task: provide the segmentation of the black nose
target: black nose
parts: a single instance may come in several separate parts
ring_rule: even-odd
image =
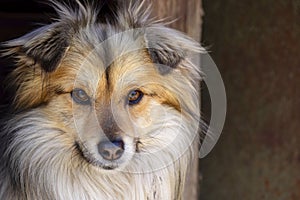
[[[124,142],[121,140],[116,140],[110,141],[105,140],[107,141],[101,141],[98,145],[98,150],[101,156],[105,159],[111,161],[119,159],[122,155],[124,151]]]

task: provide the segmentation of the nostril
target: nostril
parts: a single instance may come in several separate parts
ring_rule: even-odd
[[[106,141],[108,140],[104,141],[103,141],[98,144],[98,150],[100,155],[105,159],[111,161],[118,159],[123,155],[124,151],[124,142],[121,140]]]
[[[102,155],[107,158],[109,158],[111,156],[111,152],[107,150],[103,149],[102,149],[100,153]]]
[[[122,149],[118,149],[115,154],[117,156],[115,157],[120,157],[123,153],[124,150]]]

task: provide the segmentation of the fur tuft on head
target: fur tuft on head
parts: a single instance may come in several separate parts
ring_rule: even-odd
[[[179,32],[172,29],[166,28],[152,19],[150,17],[151,4],[149,4],[149,0],[139,0],[135,1],[129,0],[122,1],[114,0],[105,0],[100,2],[99,5],[94,5],[95,3],[84,5],[78,0],[76,0],[74,5],[68,5],[54,1],[50,2],[59,16],[54,23],[40,28],[20,38],[4,43],[3,46],[9,50],[3,55],[14,55],[20,60],[27,59],[32,60],[33,65],[39,64],[45,72],[52,72],[58,67],[65,53],[76,35],[80,34],[81,30],[91,28],[100,24],[113,27],[118,31],[123,31],[138,28],[153,28],[154,31],[146,35],[145,39],[149,49],[149,52],[154,61],[161,64],[170,65],[170,67],[176,67],[180,60],[186,57],[187,52],[198,52],[203,50],[199,45],[190,38]]]

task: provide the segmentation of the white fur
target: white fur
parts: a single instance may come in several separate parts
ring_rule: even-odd
[[[143,145],[141,153],[135,153],[131,159],[130,158],[125,168],[117,169],[109,172],[91,165],[87,163],[77,154],[73,148],[72,138],[69,133],[56,129],[44,116],[41,109],[37,109],[16,118],[8,122],[7,129],[11,132],[16,131],[14,141],[6,152],[13,162],[9,163],[11,169],[14,169],[16,174],[10,174],[14,178],[20,181],[21,190],[15,193],[10,182],[10,178],[6,170],[1,170],[1,180],[0,196],[8,200],[23,199],[55,199],[59,200],[72,199],[76,200],[117,199],[172,199],[177,198],[174,193],[180,186],[183,182],[192,151],[190,145],[195,136],[189,123],[180,118],[182,117],[175,111],[166,107],[157,106],[153,112],[156,121],[149,127],[143,131],[141,138]],[[179,173],[182,180],[178,180]],[[131,149],[128,153],[132,153]]]

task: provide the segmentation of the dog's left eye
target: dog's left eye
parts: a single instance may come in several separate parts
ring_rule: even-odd
[[[79,104],[86,105],[90,104],[90,98],[84,90],[80,89],[74,89],[71,93],[71,95],[74,101]]]
[[[143,93],[139,90],[135,90],[131,91],[128,95],[128,103],[129,105],[133,105],[139,103],[141,100],[143,96]]]

